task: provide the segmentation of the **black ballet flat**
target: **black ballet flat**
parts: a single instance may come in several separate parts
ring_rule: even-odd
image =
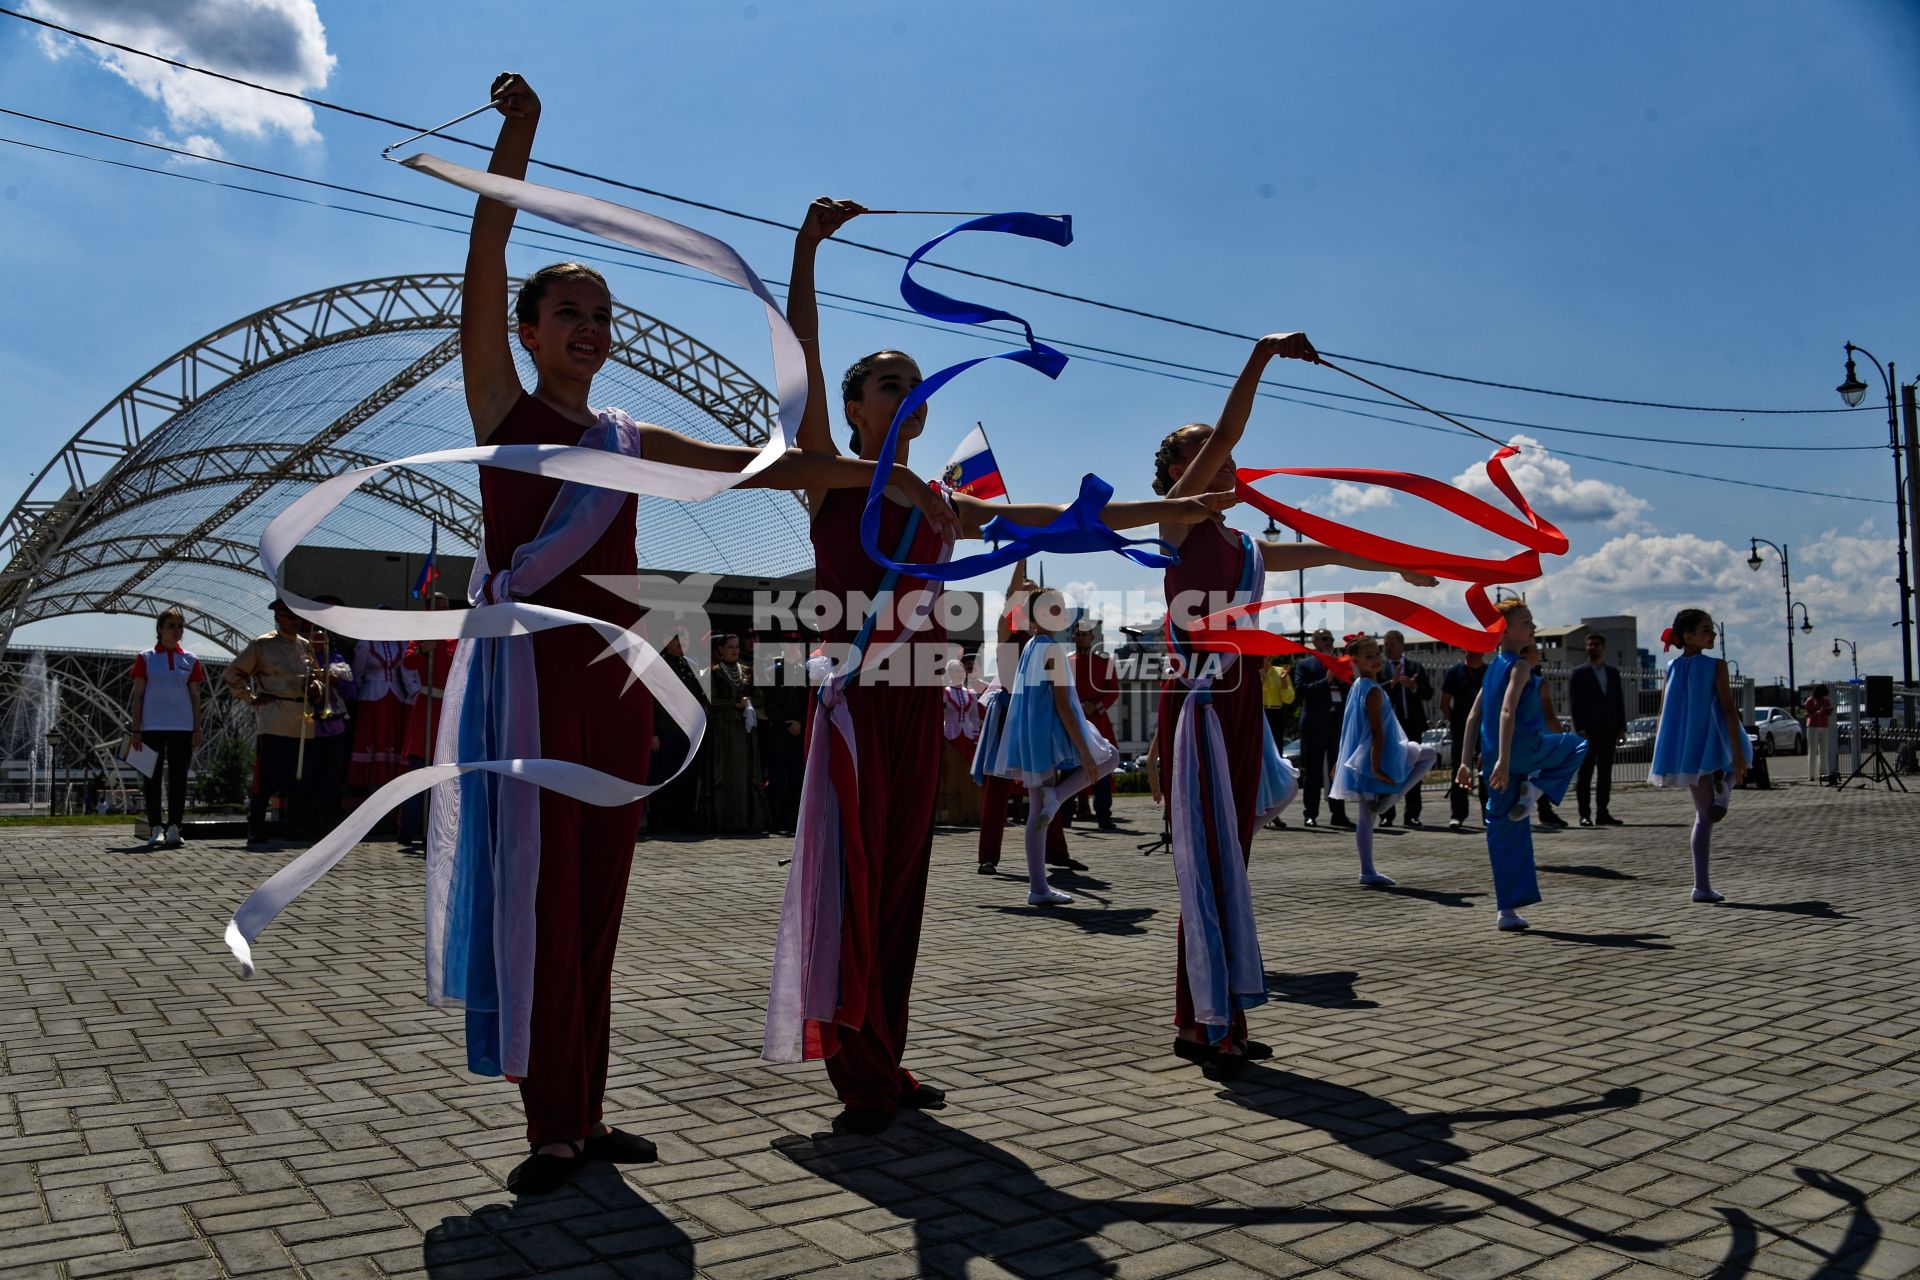
[[[1184,1060],[1203,1064],[1214,1056],[1215,1051],[1210,1044],[1177,1037],[1173,1044],[1173,1054]]]
[[[913,1089],[902,1092],[899,1099],[900,1107],[921,1110],[930,1110],[943,1109],[946,1104],[946,1091],[919,1082]]]
[[[993,875],[997,874],[997,862],[981,862],[977,864],[977,874],[982,875]]]
[[[657,1147],[653,1142],[640,1136],[615,1129],[605,1134],[589,1136],[582,1148],[585,1159],[613,1164],[634,1164],[651,1163],[658,1160]]]
[[[1207,1079],[1215,1081],[1230,1081],[1239,1077],[1246,1068],[1247,1060],[1244,1054],[1228,1054],[1216,1052],[1206,1061],[1201,1064],[1203,1073]]]
[[[1242,1045],[1242,1054],[1248,1061],[1271,1059],[1274,1055],[1274,1051],[1271,1045],[1254,1040],[1247,1040]]]
[[[506,1180],[507,1191],[517,1196],[543,1195],[559,1189],[573,1178],[585,1162],[581,1154],[581,1144],[569,1142],[564,1144],[573,1148],[576,1154],[573,1158],[565,1158],[541,1153],[536,1150],[510,1172]]]
[[[856,1108],[848,1107],[834,1121],[832,1127],[835,1132],[863,1136],[873,1136],[885,1131],[892,1123],[895,1113],[875,1108]]]

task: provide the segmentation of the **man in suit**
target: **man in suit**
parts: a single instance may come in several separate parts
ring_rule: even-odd
[[[1580,826],[1625,825],[1609,812],[1611,773],[1616,745],[1624,738],[1626,722],[1624,692],[1620,671],[1605,663],[1606,639],[1596,634],[1586,638],[1587,664],[1575,670],[1569,679],[1572,726],[1589,744],[1579,770],[1576,784]],[[1593,780],[1598,773],[1597,809],[1590,806]]]
[[[1464,661],[1451,667],[1443,678],[1440,695],[1440,715],[1448,721],[1451,753],[1450,774],[1457,776],[1465,744],[1465,729],[1472,706],[1480,693],[1485,674],[1484,655],[1476,652],[1466,652]],[[1449,789],[1450,812],[1449,829],[1461,830],[1468,815],[1470,792],[1455,782]],[[1481,782],[1481,798],[1484,806],[1484,782]]]
[[[1302,657],[1294,666],[1293,677],[1300,717],[1301,759],[1300,763],[1304,824],[1309,827],[1317,827],[1321,793],[1327,782],[1340,739],[1347,685],[1334,675],[1320,658],[1310,654]],[[1328,797],[1332,825],[1337,828],[1354,829],[1342,801]],[[1332,632],[1323,629],[1313,632],[1310,645],[1320,656],[1333,654]]]
[[[1384,665],[1379,680],[1402,730],[1417,745],[1429,726],[1427,703],[1433,696],[1432,682],[1422,663],[1405,656],[1405,636],[1398,630],[1388,630],[1383,637]],[[1407,827],[1421,828],[1422,800],[1421,787],[1416,785],[1405,797]],[[1383,816],[1383,825],[1391,824],[1395,816],[1392,809]]]

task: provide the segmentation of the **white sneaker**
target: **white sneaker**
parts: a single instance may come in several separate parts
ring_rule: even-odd
[[[1530,927],[1528,921],[1513,910],[1500,910],[1497,917],[1497,928],[1502,931],[1524,931]]]
[[[179,848],[183,842],[179,826],[175,824],[170,824],[165,828],[164,845],[168,848]]]
[[[1394,886],[1397,882],[1383,873],[1374,872],[1362,874],[1359,878],[1359,883],[1364,886],[1377,887]]]
[[[1694,888],[1691,895],[1691,901],[1698,903],[1717,903],[1723,901],[1723,895],[1711,889]]]
[[[153,828],[148,843],[148,849],[151,851],[157,851],[163,847],[164,839],[161,828]]]
[[[1453,818],[1448,821],[1447,825],[1449,830],[1459,830],[1463,828],[1465,822],[1461,819]]]
[[[1072,896],[1061,891],[1050,888],[1042,892],[1030,892],[1028,896],[1028,904],[1034,906],[1070,904],[1074,900]]]

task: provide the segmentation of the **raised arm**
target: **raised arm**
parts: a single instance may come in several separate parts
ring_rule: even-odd
[[[815,267],[818,245],[865,209],[856,203],[823,197],[816,199],[809,207],[796,236],[787,297],[787,319],[804,351],[808,378],[808,394],[797,442],[801,449],[834,455],[840,452],[833,439],[830,401],[819,350],[819,320],[815,286]]]
[[[1276,356],[1318,362],[1318,355],[1304,333],[1269,334],[1256,342],[1241,373],[1235,381],[1219,417],[1197,455],[1189,463],[1170,489],[1170,497],[1188,497],[1204,492],[1214,478],[1227,463],[1244,432],[1265,367]]]
[[[1191,497],[1109,502],[1101,510],[1100,521],[1115,530],[1161,524],[1182,526],[1223,519],[1221,513],[1239,501],[1236,494],[1231,490]],[[974,539],[996,517],[1005,517],[1009,522],[1030,527],[1043,527],[1068,510],[1064,505],[1040,503],[1009,504],[984,501],[964,494],[954,494],[954,506],[960,520],[962,536]]]
[[[1345,567],[1364,571],[1396,573],[1412,585],[1429,587],[1437,585],[1438,579],[1426,574],[1400,570],[1390,565],[1314,543],[1273,542],[1261,540],[1259,546],[1267,572],[1288,572],[1320,567]]]
[[[803,449],[789,449],[759,473],[741,482],[740,488],[798,489],[813,493],[839,488],[868,488],[876,468],[872,461]],[[660,463],[711,471],[740,472],[759,451],[748,447],[721,445],[698,440],[658,426],[642,425],[644,457]],[[949,542],[960,536],[960,521],[943,497],[902,464],[893,466],[888,487],[919,508],[927,522]]]
[[[461,316],[462,367],[468,405],[477,443],[485,444],[522,393],[508,335],[506,247],[517,215],[512,207],[481,197],[476,204],[462,289]],[[516,73],[504,72],[493,82],[492,95],[504,119],[487,171],[519,180],[525,176],[540,112],[539,98]]]

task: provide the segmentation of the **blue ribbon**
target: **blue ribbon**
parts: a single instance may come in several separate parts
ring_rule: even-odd
[[[1045,551],[1068,555],[1112,550],[1147,568],[1166,568],[1179,559],[1171,546],[1157,539],[1126,539],[1102,523],[1098,516],[1112,496],[1112,487],[1092,473],[1084,476],[1077,500],[1054,521],[1043,527],[1024,526],[1000,517],[988,524],[982,536],[999,544],[992,550],[944,562],[910,564],[887,556],[878,545],[884,493],[897,452],[901,426],[950,380],[987,360],[1004,359],[1028,366],[1050,378],[1057,378],[1069,360],[1063,353],[1036,340],[1030,323],[1010,312],[950,297],[914,281],[911,271],[927,253],[954,235],[967,231],[987,231],[1033,238],[1064,246],[1072,243],[1071,219],[1023,213],[1000,213],[962,223],[913,251],[902,274],[901,295],[911,308],[930,319],[971,325],[1009,319],[1023,328],[1027,345],[952,364],[924,379],[898,406],[881,449],[860,526],[862,547],[873,560],[889,570],[930,581],[949,582],[997,569]],[[1164,554],[1141,549],[1148,544],[1166,548]]]

